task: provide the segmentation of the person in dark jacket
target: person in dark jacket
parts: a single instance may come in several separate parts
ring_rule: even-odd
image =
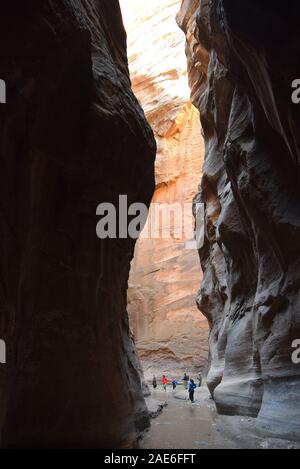
[[[196,385],[193,379],[191,379],[189,383],[188,391],[189,393],[189,399],[193,404],[194,402],[194,392],[197,386]]]
[[[157,383],[156,376],[153,376],[153,379],[152,384],[154,389],[158,388],[157,387]]]
[[[186,373],[184,373],[184,375],[182,379],[184,384],[185,389],[188,389],[188,383],[189,379]]]

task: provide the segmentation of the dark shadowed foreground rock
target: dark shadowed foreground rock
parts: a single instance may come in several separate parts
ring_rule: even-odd
[[[126,58],[126,37],[117,0],[86,0],[67,2],[49,0],[41,2],[8,2],[1,6],[0,31],[1,50],[0,77],[6,80],[8,91],[7,104],[0,107],[0,237],[1,241],[0,336],[6,339],[8,350],[8,364],[0,367],[0,419],[2,426],[2,443],[4,447],[122,447],[134,444],[139,431],[147,427],[149,419],[142,394],[133,343],[130,337],[126,307],[127,279],[135,242],[126,240],[99,241],[96,236],[96,206],[102,202],[118,203],[118,194],[128,194],[130,202],[150,202],[154,184],[153,170],[155,153],[153,135],[131,90]]]
[[[300,107],[291,102],[292,81],[300,76],[299,24],[300,6],[298,1],[292,0],[282,4],[258,0],[201,0],[184,0],[177,20],[187,36],[187,52],[193,101],[199,107],[206,144],[206,152],[201,193],[197,199],[205,204],[205,245],[200,251],[204,277],[198,300],[200,310],[206,315],[211,326],[210,341],[211,366],[208,378],[208,384],[219,411],[228,414],[244,414],[258,417],[258,428],[273,434],[289,438],[300,438],[300,366],[292,363],[292,341],[300,338],[300,298],[299,294],[300,252],[300,186],[299,159],[300,137],[299,133]]]

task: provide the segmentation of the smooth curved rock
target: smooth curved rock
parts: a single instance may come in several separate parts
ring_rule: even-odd
[[[130,202],[150,202],[154,187],[155,141],[141,109],[131,90],[126,53],[126,39],[118,0],[77,0],[66,2],[48,0],[41,2],[7,2],[1,6],[0,27],[0,42],[6,45],[1,54],[1,77],[7,82],[7,105],[1,105],[0,126],[1,275],[0,294],[0,336],[6,339],[8,347],[7,366],[0,366],[2,441],[4,447],[126,447],[134,444],[139,432],[149,424],[149,417],[142,394],[134,346],[130,337],[126,307],[127,280],[134,247],[133,240],[99,240],[96,236],[96,207],[102,202],[117,203],[119,194],[128,194]]]
[[[300,109],[291,102],[291,83],[299,74],[299,1],[290,1],[280,6],[270,1],[200,0],[184,0],[177,21],[186,34],[189,76],[193,102],[199,107],[205,139],[206,151],[202,187],[198,199],[205,203],[205,244],[200,253],[204,277],[198,299],[199,308],[207,317],[211,327],[210,338],[211,367],[208,378],[208,385],[220,412],[231,414],[237,413],[258,416],[258,427],[265,431],[288,438],[300,438],[300,366],[292,363],[292,341],[300,337],[300,297],[299,293],[300,251],[300,206],[299,135]]]

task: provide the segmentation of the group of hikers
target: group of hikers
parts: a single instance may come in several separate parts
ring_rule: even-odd
[[[183,384],[189,395],[189,399],[193,404],[194,402],[194,394],[195,390],[197,387],[194,380],[189,377],[185,372],[184,375],[182,379]],[[167,386],[169,383],[169,381],[166,375],[163,375],[161,381],[164,390],[167,391]],[[171,382],[174,391],[180,383],[175,379],[174,378]],[[157,387],[157,381],[156,376],[153,376],[152,385],[155,390]],[[202,377],[201,373],[199,373],[198,378],[198,386],[201,387],[202,383]]]

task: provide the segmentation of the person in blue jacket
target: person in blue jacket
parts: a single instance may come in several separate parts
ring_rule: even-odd
[[[177,380],[173,379],[172,382],[173,390],[175,390],[178,384]]]
[[[197,387],[193,379],[190,379],[189,386],[188,385],[189,398],[192,403],[194,403],[194,392]]]

